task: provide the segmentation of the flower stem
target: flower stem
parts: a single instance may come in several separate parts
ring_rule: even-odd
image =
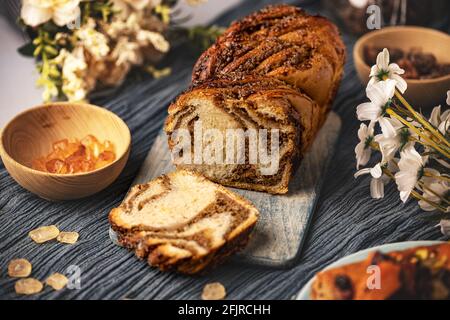
[[[420,181],[419,182],[419,186],[424,190],[428,191],[437,197],[442,201],[446,203],[448,205],[450,205],[450,201],[449,201],[430,188],[426,186],[426,184]]]
[[[438,176],[425,172],[424,171],[424,176],[431,177],[436,179],[441,180],[448,182],[450,182],[450,178],[446,176]]]
[[[447,145],[450,149],[450,142],[437,130],[427,121],[418,113],[413,109],[411,105],[407,102],[398,90],[395,90],[395,95],[397,98],[406,108],[414,117],[415,119],[442,142]]]
[[[450,159],[450,153],[443,149],[432,140],[426,136],[421,133],[416,127],[397,114],[392,108],[387,108],[386,111],[388,114],[394,117],[408,127],[417,134],[424,140],[428,143],[430,147],[431,147],[443,155],[447,158]]]
[[[447,209],[438,204],[425,198],[416,191],[414,190],[411,191],[411,196],[412,196],[418,200],[422,200],[422,201],[426,202],[438,210],[445,213]],[[383,168],[382,170],[384,174],[390,178],[394,181],[395,181],[395,177],[394,176],[390,170],[386,168]]]
[[[443,212],[447,212],[445,208],[438,204],[425,198],[416,191],[412,190],[414,191],[411,191],[411,195],[417,199],[426,202],[438,210]]]

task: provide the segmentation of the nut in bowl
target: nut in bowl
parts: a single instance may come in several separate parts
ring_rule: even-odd
[[[388,48],[391,54],[391,61],[396,63],[393,49],[406,55],[419,51],[423,57],[434,59],[436,64],[449,66],[450,62],[450,35],[433,29],[411,26],[396,26],[394,27],[387,27],[374,31],[368,33],[360,38],[355,44],[353,51],[353,56],[356,70],[361,81],[366,84],[369,78],[370,66],[373,65],[372,61],[367,61],[367,52],[364,51],[370,47],[377,49]],[[442,102],[442,100],[450,86],[450,72],[444,72],[441,74],[429,74],[424,77],[419,75],[414,77],[414,79],[408,77],[410,61],[403,59],[405,63],[397,63],[406,71],[403,76],[406,80],[408,87],[406,98],[409,102],[419,107],[432,107]]]
[[[0,153],[3,163],[10,174],[22,187],[43,198],[56,201],[81,198],[97,193],[112,183],[122,171],[128,159],[131,142],[131,134],[126,124],[115,114],[105,109],[93,105],[81,103],[51,103],[29,109],[19,114],[6,125],[1,134],[0,145]],[[100,165],[92,165],[88,170],[39,170],[33,169],[33,162],[46,157],[58,141],[74,141],[81,140],[86,137],[96,137],[101,145],[114,145],[114,159]]]

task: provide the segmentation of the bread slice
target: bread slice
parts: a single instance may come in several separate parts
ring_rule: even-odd
[[[291,175],[301,156],[311,144],[318,129],[322,115],[319,106],[307,96],[282,81],[265,77],[246,77],[242,79],[222,78],[203,83],[180,96],[169,108],[169,115],[166,121],[165,129],[176,167],[198,172],[218,183],[229,186],[278,194],[287,193]],[[191,141],[179,156],[179,146],[184,144],[179,134],[183,129]],[[240,132],[241,142],[245,140],[240,151],[234,146]],[[210,154],[209,149],[214,151],[211,161],[203,155]],[[195,140],[201,141],[201,148],[196,148]],[[201,122],[201,131],[194,128]],[[258,144],[264,141],[264,137],[268,138],[265,145]],[[208,129],[215,135],[207,136]],[[278,152],[272,148],[278,146]],[[255,134],[252,139],[251,132]]]
[[[365,260],[335,268],[325,270],[317,274],[312,286],[311,298],[315,300],[381,300],[404,299],[450,299],[450,242],[436,245],[417,247],[409,249],[387,253],[375,252],[370,254]],[[379,286],[375,288],[377,276],[379,281]]]
[[[119,207],[113,209],[108,216],[113,229],[118,235],[119,242],[126,247],[134,251],[138,257],[146,259],[150,265],[158,267],[162,270],[174,270],[188,274],[193,274],[201,271],[210,265],[219,263],[226,257],[244,246],[259,216],[259,212],[249,201],[219,185],[212,182],[200,175],[186,170],[177,170],[145,184],[134,186]]]

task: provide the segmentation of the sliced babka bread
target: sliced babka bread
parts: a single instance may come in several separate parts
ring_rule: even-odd
[[[249,201],[219,185],[212,182],[200,175],[186,170],[177,170],[145,184],[134,186],[119,207],[112,209],[109,215],[111,226],[118,236],[119,243],[135,252],[138,257],[147,259],[149,264],[158,267],[162,270],[174,270],[188,274],[193,274],[202,270],[207,266],[221,262],[224,258],[241,248],[246,244],[259,215],[258,211]]]
[[[169,108],[169,115],[166,121],[165,129],[174,162],[178,167],[199,172],[214,181],[224,185],[278,194],[287,192],[291,174],[301,155],[312,142],[320,123],[322,115],[317,104],[307,96],[282,81],[265,77],[247,77],[243,79],[218,79],[206,82],[181,95]]]

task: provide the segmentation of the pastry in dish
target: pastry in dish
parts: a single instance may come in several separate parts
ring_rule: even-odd
[[[121,205],[110,212],[109,217],[112,228],[118,234],[119,243],[135,252],[138,257],[146,259],[150,265],[158,267],[162,270],[175,270],[182,273],[193,274],[202,271],[208,266],[216,264],[245,245],[254,226],[259,216],[258,210],[248,201],[241,197],[195,173],[184,170],[177,170],[145,184],[134,186],[130,191]]]
[[[370,254],[366,260],[359,262],[328,270],[318,273],[312,287],[311,298],[317,300],[380,300],[403,299],[450,299],[450,243],[438,244],[440,245],[418,247],[402,251],[397,251],[385,254],[378,252]],[[371,286],[376,267],[380,282],[378,286]]]

